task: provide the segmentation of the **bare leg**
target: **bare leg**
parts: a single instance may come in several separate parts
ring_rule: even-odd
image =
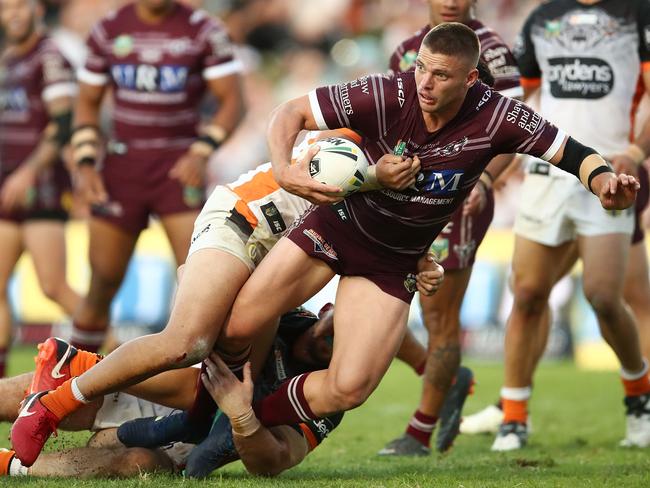
[[[94,367],[79,377],[77,384],[82,393],[90,399],[131,386],[165,370],[189,366],[207,357],[219,333],[237,293],[249,276],[248,268],[237,258],[227,253],[212,249],[203,249],[191,255],[184,267],[183,277],[178,288],[173,309],[167,327],[160,333],[142,337],[123,344]]]
[[[182,265],[187,257],[195,220],[198,216],[200,212],[187,212],[169,215],[161,218],[161,222],[169,240],[177,265]]]
[[[639,338],[634,318],[622,298],[624,281],[624,272],[627,263],[629,247],[629,234],[608,234],[599,236],[579,237],[578,241],[581,256],[584,265],[583,284],[585,295],[597,316],[603,338],[612,347],[624,369],[630,372],[638,372],[642,370],[643,366],[639,344]]]
[[[4,220],[0,220],[0,241],[2,244],[2,251],[0,257],[0,349],[5,349],[10,345],[12,332],[12,315],[8,299],[8,286],[10,277],[17,262],[23,250],[21,228],[17,224]]]
[[[23,399],[32,379],[33,373],[26,373],[18,376],[0,379],[0,421],[12,422],[17,418],[20,403]]]
[[[624,288],[624,298],[633,311],[638,329],[641,350],[644,357],[650,358],[650,289],[648,264],[645,241],[641,241],[631,247],[627,264]]]
[[[505,343],[505,387],[527,387],[531,385],[536,364],[531,359],[541,355],[540,324],[548,324],[549,319],[544,317],[547,312],[549,295],[560,271],[563,267],[564,257],[570,249],[571,242],[555,247],[544,246],[517,235],[513,259],[513,284],[514,302],[507,324]]]
[[[427,364],[425,369],[423,387],[419,410],[429,416],[438,416],[446,395],[456,374],[461,361],[460,338],[460,310],[465,292],[472,272],[472,268],[457,270],[451,270],[445,273],[444,282],[436,294],[430,297],[421,296],[421,302],[425,324],[429,333],[429,342]]]
[[[103,448],[90,448],[86,447],[67,450],[59,452],[41,454],[29,471],[30,475],[40,477],[76,477],[80,478],[103,477],[131,477],[150,472],[173,472],[173,466],[168,456],[159,450],[152,450],[141,448],[119,448],[115,449]]]
[[[416,371],[426,363],[427,359],[427,350],[415,337],[411,330],[407,328],[403,341],[396,355],[396,357],[407,364]]]
[[[60,222],[50,221],[31,221],[24,224],[23,229],[24,243],[27,250],[31,255],[41,288],[46,296],[60,305],[68,316],[73,316],[82,299],[68,284],[66,278],[66,256],[65,247],[64,224]]]

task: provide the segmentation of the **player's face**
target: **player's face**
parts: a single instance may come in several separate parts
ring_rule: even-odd
[[[7,39],[12,43],[20,43],[26,40],[34,30],[36,26],[37,14],[38,6],[34,0],[0,0],[0,24]]]
[[[293,351],[294,356],[299,360],[310,365],[321,368],[327,368],[331,359],[332,353],[332,336],[320,334],[316,324],[307,330],[295,341]]]
[[[444,22],[457,22],[466,23],[472,18],[472,8],[475,4],[475,0],[428,0],[429,6],[431,24],[434,26]]]
[[[443,114],[446,110],[451,109],[462,103],[468,90],[475,82],[478,76],[477,68],[472,68],[468,60],[458,56],[451,56],[439,53],[434,53],[422,45],[416,60],[415,77],[420,108],[424,113],[435,114]]]

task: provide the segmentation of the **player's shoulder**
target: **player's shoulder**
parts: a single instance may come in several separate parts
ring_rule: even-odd
[[[204,32],[226,31],[226,27],[220,19],[211,14],[207,11],[199,8],[195,9],[185,5],[180,5],[179,8],[182,9],[179,14],[188,25],[189,30],[197,34]]]

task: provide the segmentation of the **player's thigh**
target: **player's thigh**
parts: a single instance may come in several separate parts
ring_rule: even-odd
[[[139,234],[126,231],[104,219],[96,218],[91,218],[89,225],[89,260],[93,275],[98,276],[100,280],[120,284],[123,278],[137,241]]]
[[[223,342],[244,341],[251,339],[263,327],[284,313],[302,304],[326,285],[335,274],[325,262],[309,256],[297,245],[287,238],[282,238],[262,261],[241,290],[233,306],[232,313],[224,334]]]
[[[0,220],[0,286],[5,289],[15,266],[23,250],[22,233],[21,226],[13,222],[6,220]]]
[[[548,246],[516,234],[512,261],[513,285],[515,296],[520,295],[544,296],[549,294],[553,286],[558,279],[560,274],[567,266],[567,256],[571,251],[572,241],[566,242],[557,246]]]
[[[583,262],[583,287],[587,298],[593,293],[605,297],[619,296],[622,292],[630,247],[630,235],[626,233],[613,233],[600,235],[584,236],[579,236],[578,241],[580,256]]]
[[[25,247],[31,255],[39,281],[49,287],[65,282],[66,262],[65,231],[65,225],[63,221],[47,220],[35,220],[26,222],[23,226],[23,235]]]
[[[194,227],[194,224],[199,214],[199,211],[189,211],[185,212],[161,216],[160,219],[173,251],[177,265],[184,263],[187,256]]]
[[[193,402],[198,376],[200,371],[199,368],[191,367],[166,371],[126,389],[125,392],[131,395],[150,401],[150,402],[181,410],[186,410],[190,408]]]
[[[212,347],[222,328],[234,301],[241,288],[249,277],[249,268],[237,257],[227,252],[216,249],[205,248],[193,252],[188,258],[183,269],[183,275],[177,290],[173,308],[167,325],[162,333],[169,341],[173,341],[183,349],[189,348],[201,357],[196,359],[203,359]]]
[[[405,333],[409,307],[407,303],[382,291],[377,285],[362,277],[342,277],[338,286],[334,316],[334,336],[333,353],[327,378],[334,390],[353,393],[362,392],[369,394],[377,385],[385,373],[400,345]]]
[[[420,302],[424,319],[425,326],[430,334],[445,332],[449,326],[457,330],[458,317],[462,303],[472,272],[472,267],[462,268],[463,269],[445,270],[444,280],[442,284],[433,296],[425,296],[420,293]]]

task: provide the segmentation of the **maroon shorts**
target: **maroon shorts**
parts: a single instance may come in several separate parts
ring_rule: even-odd
[[[431,245],[430,249],[437,257],[437,262],[443,266],[445,270],[457,270],[469,268],[474,264],[477,250],[485,236],[493,218],[494,212],[494,199],[493,192],[489,191],[484,209],[478,214],[470,216],[463,216],[463,207],[461,206],[455,211],[450,221]]]
[[[57,163],[53,167],[45,169],[38,177],[34,190],[30,196],[28,206],[7,212],[0,209],[0,220],[5,220],[20,224],[32,220],[54,220],[64,222],[68,219],[68,212],[72,203],[71,192],[71,184],[68,171],[64,168],[63,163]],[[0,173],[0,189],[12,173],[12,172]]]
[[[640,188],[638,192],[635,207],[635,225],[632,237],[632,246],[644,240],[644,231],[641,220],[642,214],[648,204],[650,193],[650,188],[649,190],[650,182],[648,173],[644,166],[640,165],[638,169],[638,178],[640,182]]]
[[[300,217],[289,231],[287,237],[295,243],[309,256],[322,260],[330,266],[334,272],[342,276],[361,276],[376,284],[382,291],[410,304],[415,290],[415,275],[417,271],[417,262],[421,255],[408,255],[398,254],[386,248],[375,246],[362,236],[360,232],[347,213],[344,202],[336,205],[313,207]]]
[[[168,176],[169,171],[185,151],[176,149],[164,151],[129,151],[124,154],[109,154],[105,159],[101,173],[110,201],[102,206],[93,207],[92,212],[93,216],[103,219],[130,233],[138,234],[147,227],[151,215],[161,216],[192,211],[199,212],[205,200],[205,189],[184,188],[182,184]]]

